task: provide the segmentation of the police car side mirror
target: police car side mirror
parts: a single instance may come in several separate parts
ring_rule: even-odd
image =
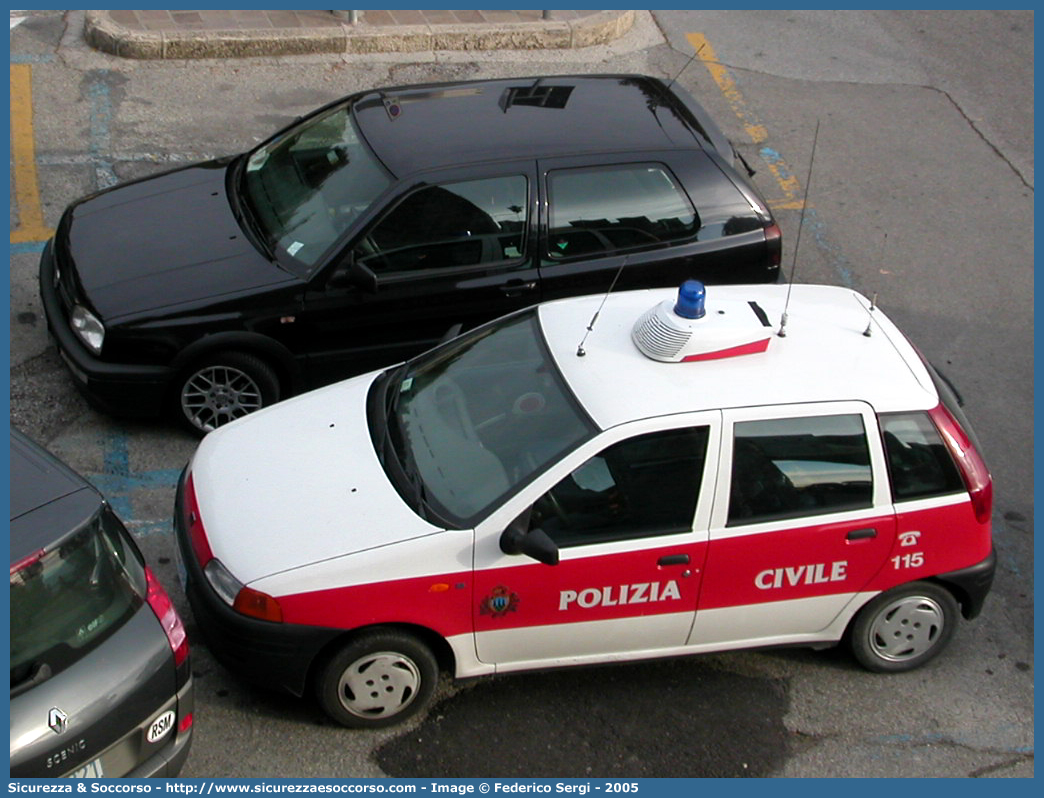
[[[500,547],[503,552],[510,555],[523,554],[547,565],[557,565],[559,561],[559,551],[557,546],[551,538],[541,528],[529,529],[530,510],[527,510],[508,526],[500,537]]]

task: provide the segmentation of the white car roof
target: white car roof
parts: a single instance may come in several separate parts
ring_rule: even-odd
[[[577,398],[601,429],[655,416],[716,409],[830,401],[864,401],[880,412],[930,409],[940,401],[929,373],[910,343],[880,309],[869,310],[870,301],[853,290],[833,286],[791,285],[785,338],[777,336],[789,286],[783,285],[706,286],[706,315],[694,324],[694,339],[702,335],[713,338],[722,326],[742,322],[749,338],[770,339],[764,352],[692,362],[659,362],[642,353],[632,339],[632,329],[640,317],[657,304],[677,299],[678,289],[659,289],[575,298],[546,303],[539,307],[539,319],[551,352]],[[584,357],[576,353],[592,318],[604,299],[605,303],[584,345]],[[751,306],[752,302],[764,312],[770,326],[766,326]]]

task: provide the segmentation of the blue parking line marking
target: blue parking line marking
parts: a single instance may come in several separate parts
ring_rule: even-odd
[[[137,491],[152,489],[174,489],[180,476],[181,469],[162,469],[133,473],[130,468],[128,437],[125,432],[113,432],[104,437],[103,473],[87,475],[90,482],[105,495],[113,509],[125,524],[140,535],[165,534],[170,531],[170,520],[139,519],[134,508],[134,495]]]
[[[108,71],[95,72],[89,84],[87,94],[90,102],[89,119],[89,153],[94,164],[97,188],[102,189],[115,185],[118,181],[111,163],[106,156],[111,148],[111,130],[112,110],[109,86],[101,79]]]
[[[19,54],[11,53],[9,63],[17,64],[52,63],[55,59],[54,54]]]
[[[46,245],[46,241],[35,241],[33,242],[26,242],[10,244],[10,255],[24,254],[41,253]]]
[[[844,257],[840,252],[837,245],[829,242],[826,233],[826,224],[820,219],[815,208],[806,204],[804,211],[804,226],[812,234],[817,247],[828,255],[830,264],[836,273],[840,282],[845,288],[855,288],[851,270]],[[776,150],[763,146],[759,152],[763,159],[774,167],[781,179],[789,179],[793,177],[786,162]]]

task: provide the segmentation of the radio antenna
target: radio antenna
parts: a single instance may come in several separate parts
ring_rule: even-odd
[[[598,308],[594,314],[577,349],[576,357],[584,357],[586,353],[584,346],[588,336],[592,331],[602,309],[613,289],[628,260],[629,255],[625,255],[613,279]]]
[[[792,265],[784,308],[781,318],[780,328],[777,334],[781,338],[786,336],[785,330],[788,318],[787,312],[796,270],[796,263],[807,205],[820,124],[817,118],[809,164],[808,174],[795,244]]]
[[[707,43],[703,42],[693,55],[688,60],[673,78],[668,83],[666,87],[669,91],[673,84],[690,65],[700,54],[705,47]]]
[[[873,314],[877,301],[878,294],[874,292],[868,311],[868,323],[866,328],[863,333],[863,336],[867,337],[871,337],[872,332]]]
[[[872,298],[868,311],[868,323],[866,328],[863,333],[863,336],[867,337],[871,337],[872,331],[872,325],[873,313],[876,307],[878,294],[875,292]],[[887,232],[885,232],[882,244],[880,262],[884,263],[883,257],[887,241]]]

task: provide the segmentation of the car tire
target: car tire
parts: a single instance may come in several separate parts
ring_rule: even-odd
[[[952,636],[959,616],[959,607],[951,592],[930,582],[914,582],[885,592],[868,603],[857,615],[850,629],[849,646],[857,661],[870,671],[892,673],[912,670],[926,663],[945,648]]]
[[[258,356],[244,352],[228,351],[208,356],[198,361],[183,373],[178,383],[176,409],[179,420],[195,433],[202,435],[227,423],[278,401],[281,395],[280,384],[274,369]]]
[[[426,707],[434,691],[438,676],[438,666],[432,651],[412,635],[391,630],[366,634],[355,639],[336,652],[319,671],[315,686],[318,700],[326,713],[339,723],[349,728],[372,729],[396,724],[414,715]]]

